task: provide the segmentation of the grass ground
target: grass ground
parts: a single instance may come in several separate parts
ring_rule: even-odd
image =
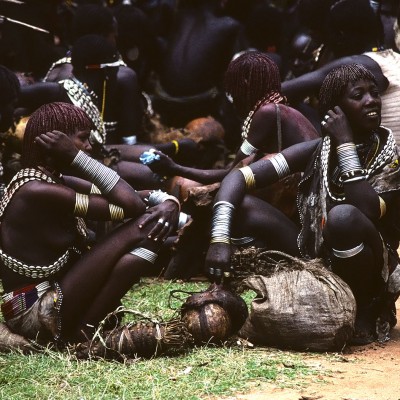
[[[279,386],[292,387],[301,386],[310,375],[320,376],[321,371],[308,366],[304,361],[304,354],[294,353],[264,348],[250,348],[239,345],[217,347],[209,346],[191,348],[186,353],[171,357],[160,357],[148,360],[129,360],[124,363],[109,361],[79,361],[69,354],[50,351],[29,356],[16,353],[0,355],[0,399],[63,399],[161,399],[165,400],[202,399],[231,396],[235,393],[245,393],[256,389],[265,382],[273,382]],[[170,293],[174,290],[182,290],[191,292],[203,290],[207,287],[206,283],[177,283],[148,279],[131,289],[123,300],[124,306],[157,319],[167,320],[173,317],[189,294],[178,293],[171,300]],[[252,294],[248,292],[246,300],[250,301]]]

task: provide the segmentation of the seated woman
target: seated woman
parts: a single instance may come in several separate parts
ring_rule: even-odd
[[[237,115],[243,120],[242,133],[242,143],[232,164],[225,169],[207,170],[202,170],[179,165],[161,154],[160,160],[149,165],[152,170],[169,176],[177,175],[206,184],[220,182],[234,166],[247,157],[260,158],[266,154],[276,153],[294,144],[317,138],[319,136],[316,130],[305,116],[287,104],[286,99],[281,92],[281,81],[278,67],[274,61],[263,52],[255,51],[248,51],[231,61],[225,74],[225,89],[232,99]]]
[[[122,137],[139,136],[143,117],[139,98],[140,93],[135,72],[122,64],[115,46],[111,44],[102,36],[93,34],[80,37],[75,43],[71,51],[71,61],[73,68],[73,75],[57,82],[40,82],[22,87],[18,100],[18,106],[25,109],[28,115],[40,106],[50,102],[64,102],[71,103],[83,109],[93,121],[96,126],[92,133],[91,141],[93,146],[92,155],[117,171],[125,180],[136,188],[162,188],[162,181],[146,166],[139,163],[139,157],[142,152],[154,146],[146,145],[115,145],[105,146],[109,144],[122,143]],[[175,156],[176,147],[172,142],[156,146],[168,155]],[[190,140],[182,140],[179,144],[181,148],[192,154],[196,151],[194,142]],[[118,136],[121,140],[114,140]]]
[[[19,102],[21,107],[27,108],[28,112],[47,102],[56,101],[70,102],[84,109],[93,118],[100,119],[104,126],[100,128],[96,139],[104,143],[123,143],[123,138],[142,134],[141,127],[144,111],[140,96],[140,90],[135,72],[124,65],[119,56],[117,48],[104,37],[96,34],[88,34],[77,39],[71,49],[71,57],[72,73],[64,79],[53,81],[37,82],[31,85],[22,86]]]
[[[243,120],[242,135],[242,144],[238,150],[234,161],[222,169],[200,169],[179,165],[169,157],[157,151],[160,159],[148,165],[153,171],[161,176],[180,176],[189,180],[181,183],[180,191],[186,194],[189,188],[181,188],[186,184],[191,187],[195,186],[197,182],[208,184],[219,182],[234,168],[241,162],[247,164],[263,157],[268,157],[292,145],[317,138],[319,135],[308,119],[302,114],[288,105],[285,98],[281,93],[281,82],[278,66],[268,55],[259,51],[247,51],[229,63],[225,76],[225,89],[230,95],[238,115]],[[205,248],[208,242],[208,237],[203,226],[196,229],[197,221],[202,225],[204,221],[204,216],[201,211],[191,209],[189,212],[194,220],[191,230],[195,238],[186,241],[185,250],[181,244],[179,250],[180,255],[172,262],[174,271],[186,270],[178,273],[178,278],[187,277],[186,271],[189,265],[193,265],[193,254],[198,254],[194,258],[202,262]],[[278,192],[282,195],[271,197],[269,190],[258,193],[261,198],[267,198],[272,201],[292,216],[295,210],[295,191],[299,177],[290,177],[291,182],[283,184]],[[177,277],[177,272],[173,272],[173,277]]]
[[[91,336],[97,324],[119,305],[122,297],[156,259],[160,246],[176,226],[179,206],[177,199],[162,192],[147,193],[147,204],[152,207],[146,211],[146,201],[115,172],[88,156],[91,146],[88,139],[94,125],[85,112],[76,106],[65,103],[49,103],[36,110],[29,119],[23,140],[22,162],[24,167],[10,182],[0,203],[0,273],[5,293],[1,307],[5,322],[14,333],[46,343],[52,341],[79,341]],[[96,221],[121,221],[120,225],[89,248],[86,243],[87,233],[83,218]]]
[[[223,181],[214,203],[211,242],[207,256],[206,265],[212,280],[228,279],[233,272],[230,268],[231,243],[231,232],[240,228],[240,234],[261,236],[271,249],[279,250],[295,256],[310,258],[320,257],[352,288],[357,304],[355,343],[364,343],[388,337],[388,331],[396,322],[394,302],[398,296],[400,287],[395,278],[399,271],[393,273],[398,263],[397,248],[400,242],[398,236],[400,175],[397,148],[391,131],[381,125],[381,101],[375,77],[364,67],[357,64],[340,66],[327,75],[320,90],[320,107],[324,118],[321,125],[325,137],[289,147],[268,160],[261,160],[251,165],[232,172]],[[270,184],[298,171],[304,172],[299,188],[297,203],[301,224],[297,225],[269,204],[251,196],[245,196],[246,192]]]

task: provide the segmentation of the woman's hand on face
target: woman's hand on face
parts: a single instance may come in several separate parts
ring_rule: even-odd
[[[348,120],[346,116],[339,106],[335,106],[333,110],[329,110],[322,120],[321,124],[323,133],[329,135],[333,140],[337,146],[344,143],[351,142],[354,140],[353,133]]]
[[[141,229],[147,226],[153,226],[148,234],[148,238],[158,242],[163,242],[176,230],[179,216],[179,210],[177,205],[175,202],[167,200],[160,204],[150,208],[146,212],[143,216],[139,218],[138,223]]]
[[[231,248],[230,244],[220,243],[212,243],[209,247],[207,254],[205,263],[206,271],[211,281],[219,284],[223,280],[229,279],[232,273],[231,264]]]
[[[65,167],[69,166],[78,152],[78,150],[72,140],[65,133],[55,130],[41,134],[35,139],[35,143],[43,149],[50,156],[51,156],[55,164],[60,166]]]

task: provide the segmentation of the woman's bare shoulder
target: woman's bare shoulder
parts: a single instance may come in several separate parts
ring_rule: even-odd
[[[51,203],[59,201],[63,198],[70,197],[70,193],[73,189],[68,188],[62,184],[52,183],[37,180],[33,180],[24,184],[17,192],[14,196],[22,197],[30,202],[31,205],[38,204],[35,202]]]

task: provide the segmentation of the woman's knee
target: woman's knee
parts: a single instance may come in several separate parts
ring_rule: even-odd
[[[374,262],[374,255],[380,257],[382,249],[381,241],[379,233],[374,225],[362,212],[352,205],[342,205],[334,207],[328,214],[327,221],[323,231],[323,238],[327,245],[332,248],[334,255],[340,259],[352,258],[356,256],[366,262],[369,260]]]
[[[129,282],[129,285],[139,282],[141,276],[146,266],[146,262],[128,253],[122,256],[117,262],[114,267],[111,275],[113,279],[119,282]]]
[[[353,206],[346,204],[342,204],[344,205],[339,205],[331,209],[327,216],[327,220],[324,229],[324,238],[341,237],[346,237],[350,235],[355,235],[367,226],[367,219],[360,210]]]

